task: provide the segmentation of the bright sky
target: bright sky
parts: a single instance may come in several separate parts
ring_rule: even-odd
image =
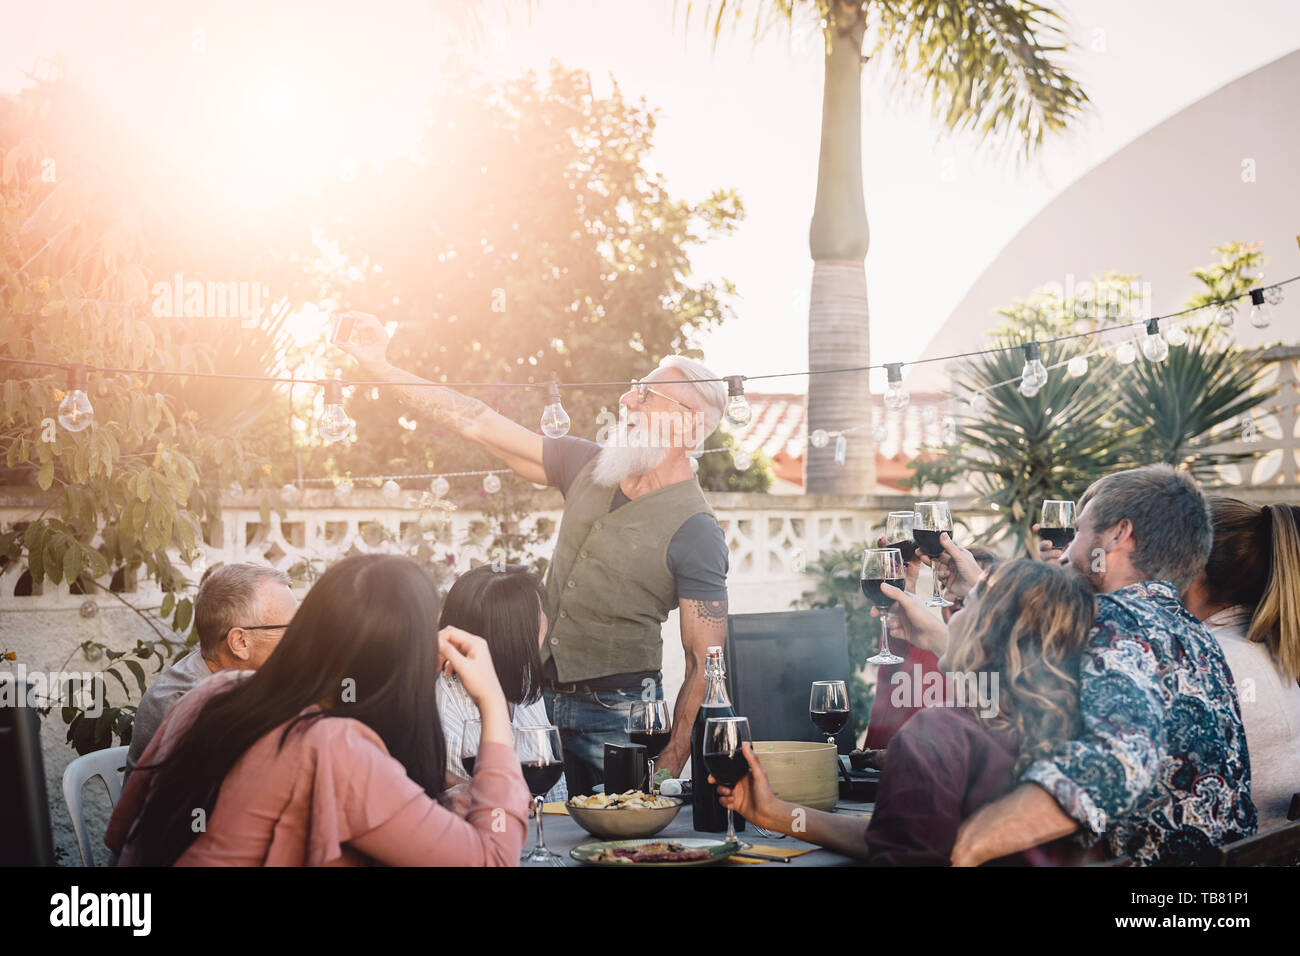
[[[943,142],[927,116],[893,109],[870,83],[864,90],[864,178],[873,243],[867,262],[874,362],[917,358],[969,285],[1017,230],[1066,185],[1141,133],[1220,86],[1300,46],[1300,3],[1283,0],[1076,0],[1062,5],[1079,47],[1072,62],[1095,106],[1086,121],[1019,171],[978,156],[962,141]],[[713,52],[700,17],[685,31],[673,18],[673,0],[541,0],[530,19],[518,13],[503,28],[490,27],[476,62],[489,74],[507,75],[557,61],[618,83],[660,110],[655,161],[676,194],[698,199],[720,185],[738,188],[749,212],[739,234],[710,246],[695,258],[699,276],[731,278],[738,286],[737,319],[701,342],[717,372],[759,374],[804,367],[809,274],[807,232],[814,194],[821,98],[821,47],[808,30],[778,31],[756,45],[746,31],[725,38]],[[0,91],[14,91],[40,56],[62,51],[110,97],[129,104],[136,90],[166,82],[167,72],[233,44],[243,58],[221,118],[233,142],[277,142],[287,161],[279,176],[260,176],[262,191],[292,188],[305,181],[289,163],[314,157],[321,170],[406,153],[416,138],[447,34],[422,0],[235,2],[224,4],[138,0],[0,0]],[[231,162],[225,186],[251,205],[259,198],[246,170]],[[779,387],[801,391],[805,381],[794,377]]]

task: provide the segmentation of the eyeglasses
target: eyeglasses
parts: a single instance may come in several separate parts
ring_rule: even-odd
[[[647,397],[650,393],[689,410],[694,411],[693,407],[674,399],[667,395],[650,387],[648,383],[641,382],[637,380],[632,380],[632,391],[636,392],[638,405],[642,405],[647,401]]]
[[[246,626],[236,626],[231,628],[227,631],[227,635],[230,630],[239,629],[250,631],[280,629],[285,629],[290,625],[286,624],[284,625],[268,625]]]

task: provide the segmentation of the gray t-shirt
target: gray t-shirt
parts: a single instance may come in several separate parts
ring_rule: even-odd
[[[198,683],[212,674],[199,649],[195,648],[162,673],[146,690],[137,709],[125,770],[127,777],[139,761],[172,706]]]

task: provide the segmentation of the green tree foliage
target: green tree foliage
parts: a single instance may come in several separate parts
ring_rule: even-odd
[[[1081,287],[1068,301],[1060,288],[1046,288],[998,313],[1004,318],[990,335],[990,344],[1003,350],[962,362],[953,376],[958,396],[968,399],[978,390],[988,399],[988,411],[975,415],[969,408],[958,429],[958,444],[915,462],[908,486],[917,490],[938,489],[962,476],[998,515],[989,532],[992,541],[1010,536],[1032,551],[1031,528],[1043,498],[1077,498],[1093,480],[1111,471],[1159,461],[1189,469],[1200,479],[1212,478],[1216,467],[1241,461],[1250,455],[1211,450],[1224,436],[1224,430],[1277,392],[1259,387],[1267,370],[1255,361],[1255,354],[1237,347],[1209,309],[1185,323],[1186,343],[1172,348],[1164,362],[1150,362],[1140,353],[1130,366],[1118,363],[1112,347],[1126,336],[1113,332],[1100,347],[1094,336],[1043,345],[1042,360],[1051,370],[1047,384],[1034,397],[1024,397],[1017,388],[1024,362],[1023,343],[1132,323],[1141,312],[1131,293],[1139,286],[1135,277],[1108,273]],[[1206,287],[1188,302],[1189,310],[1250,290],[1263,259],[1255,244],[1232,243],[1216,248],[1220,262],[1192,273]],[[1064,364],[1076,356],[1087,358],[1088,372],[1078,379],[1067,374]]]

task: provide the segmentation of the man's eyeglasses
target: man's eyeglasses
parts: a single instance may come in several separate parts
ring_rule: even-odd
[[[240,629],[248,631],[283,629],[287,628],[290,625],[286,624],[284,625],[268,625],[246,626],[236,626],[229,629],[229,630]]]
[[[636,393],[638,405],[643,405],[647,400],[648,395],[652,394],[678,405],[689,410],[694,411],[692,407],[650,387],[648,383],[633,380],[632,384],[632,390]]]

